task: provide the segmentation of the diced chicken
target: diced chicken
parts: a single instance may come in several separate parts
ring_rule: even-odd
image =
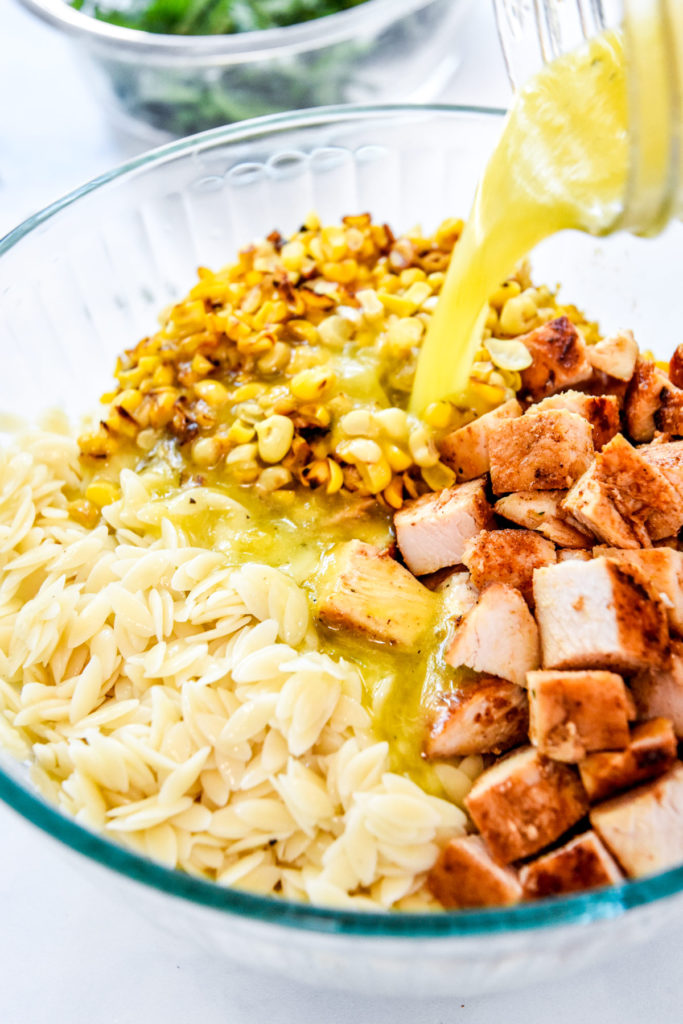
[[[497,500],[493,510],[499,515],[525,528],[536,531],[557,545],[568,548],[589,548],[591,544],[591,536],[568,521],[568,514],[562,510],[561,503],[568,492],[561,490],[532,491],[513,492]]]
[[[671,768],[676,759],[677,741],[671,720],[660,717],[636,725],[632,729],[628,747],[621,751],[602,751],[590,754],[578,765],[580,776],[591,803],[604,800],[618,792],[632,787],[656,777]]]
[[[649,465],[658,470],[667,478],[681,498],[683,498],[683,441],[674,441],[676,442],[653,443],[638,448],[638,453]]]
[[[457,622],[475,606],[480,593],[474,585],[469,572],[454,572],[435,591],[441,597],[444,614]]]
[[[679,388],[683,388],[683,344],[679,344],[675,350],[669,362],[669,377],[673,385]]]
[[[555,760],[571,763],[581,761],[589,751],[623,749],[629,744],[629,719],[631,704],[621,675],[605,671],[556,671],[547,670],[530,672],[527,677],[530,721],[529,738],[541,753]]]
[[[437,598],[386,552],[356,540],[338,546],[335,557],[320,585],[318,614],[322,622],[333,628],[350,629],[382,642],[408,648],[413,646],[431,623],[437,607]]]
[[[672,769],[655,781],[593,807],[590,813],[591,824],[629,877],[639,877],[677,866],[683,861],[683,765],[678,761]]]
[[[642,442],[651,441],[657,428],[656,416],[661,408],[663,395],[673,387],[665,373],[649,360],[638,358],[634,373],[626,395],[624,412],[629,435],[636,441]]]
[[[460,564],[465,544],[472,537],[492,524],[492,510],[486,498],[484,481],[480,479],[424,495],[416,500],[407,502],[394,516],[394,523],[398,545],[406,565],[416,575],[431,573],[444,567]]]
[[[683,740],[683,642],[673,641],[671,647],[671,664],[663,667],[647,666],[631,680],[631,689],[635,702],[639,718],[647,719],[659,716],[667,717],[671,722],[678,738]]]
[[[468,812],[496,858],[505,864],[530,856],[552,843],[584,816],[588,808],[588,802],[577,773],[572,767],[547,759],[532,747],[524,747],[498,761],[476,780],[465,801]]]
[[[516,872],[512,868],[499,864],[493,859],[481,837],[471,835],[450,840],[428,875],[427,884],[433,895],[446,908],[459,908],[508,905],[516,903],[521,899],[522,891]]]
[[[620,407],[618,398],[613,395],[591,395],[581,392],[570,390],[544,399],[528,408],[526,415],[532,415],[551,409],[564,409],[581,416],[591,423],[593,430],[592,438],[595,449],[599,450],[620,431]]]
[[[591,376],[592,367],[587,355],[585,342],[575,327],[567,317],[562,316],[544,324],[518,339],[527,347],[533,359],[532,364],[522,372],[522,387],[527,394],[535,400],[552,394],[586,380]]]
[[[485,753],[501,753],[526,741],[529,721],[526,691],[513,683],[487,675],[476,682],[440,696],[433,711],[425,752],[428,758],[446,758]]]
[[[623,881],[623,876],[618,866],[594,831],[590,830],[576,837],[561,847],[532,861],[520,870],[520,880],[527,898],[542,898],[559,894],[586,890]]]
[[[527,672],[539,667],[540,659],[538,628],[523,597],[517,590],[504,584],[494,583],[481,594],[476,605],[461,622],[445,655],[446,662],[454,667],[466,666],[476,671],[496,676],[521,686],[525,685]]]
[[[490,472],[493,491],[498,494],[521,490],[553,490],[569,488],[588,468],[594,456],[591,425],[583,418],[565,410],[549,410],[530,416],[526,416],[492,425],[489,431]]]
[[[562,504],[563,510],[570,515],[585,529],[607,544],[622,548],[640,548],[641,544],[639,537],[630,523],[622,517],[612,501],[608,487],[601,478],[597,464],[594,462],[569,491]]]
[[[624,550],[608,547],[596,547],[593,552],[596,557],[605,557],[639,573],[643,582],[658,595],[666,610],[670,628],[674,632],[683,633],[683,553],[668,547],[662,547],[634,550]]]
[[[592,366],[597,370],[619,380],[630,381],[634,373],[638,354],[638,347],[631,330],[624,330],[593,345],[587,346],[587,356]]]
[[[661,409],[654,415],[657,428],[665,434],[680,437],[683,433],[683,391],[673,387],[663,391]]]
[[[488,435],[491,424],[504,420],[522,416],[522,407],[516,399],[511,399],[492,411],[481,416],[472,422],[451,432],[440,442],[439,447],[442,460],[455,472],[457,481],[467,481],[486,474],[490,467],[488,448]]]
[[[578,669],[585,668],[601,668],[624,672],[632,672],[652,666],[664,667],[669,659],[668,623],[664,606],[628,570],[604,557],[588,561],[566,561],[536,570],[533,584],[537,620],[540,632],[544,668]]]
[[[592,557],[591,551],[580,549],[562,549],[557,551],[557,562],[572,561],[590,561]]]
[[[467,543],[463,555],[463,562],[470,571],[473,584],[481,590],[493,582],[505,583],[519,590],[528,602],[532,600],[532,580],[534,568],[556,563],[555,546],[537,533],[526,530],[503,529],[494,531],[483,531]]]
[[[646,533],[644,546],[650,546],[647,538],[658,539],[677,534],[683,523],[683,500],[666,476],[644,459],[637,448],[632,447],[622,435],[618,435],[596,456],[595,463],[598,475],[606,487],[609,496],[621,516],[628,521],[640,538],[644,529]]]

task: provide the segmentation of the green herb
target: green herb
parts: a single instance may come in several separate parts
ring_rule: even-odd
[[[110,3],[104,0],[69,0],[72,7],[96,18],[114,25],[154,33],[189,35],[229,34],[288,26],[315,19],[357,6],[366,0],[152,0],[146,3]]]

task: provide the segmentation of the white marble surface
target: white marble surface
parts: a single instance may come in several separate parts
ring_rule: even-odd
[[[683,1011],[683,974],[678,967],[683,928],[651,945],[583,975],[510,994],[476,999],[403,1000],[371,999],[317,991],[213,961],[186,945],[162,936],[130,908],[116,904],[80,877],[78,859],[65,860],[40,833],[0,806],[0,1023],[5,1024],[219,1024],[345,1024],[348,1020],[363,1024],[530,1024],[635,1024],[650,1019],[660,1024],[679,1024]],[[138,152],[141,143],[118,135],[103,118],[64,41],[20,10],[11,0],[0,0],[0,234],[62,193]],[[506,102],[507,88],[487,0],[474,0],[474,11],[464,34],[465,62],[445,99],[471,103],[498,104]]]

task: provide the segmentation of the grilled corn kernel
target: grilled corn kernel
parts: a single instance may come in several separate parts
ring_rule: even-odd
[[[95,477],[88,486],[85,491],[85,499],[98,508],[102,508],[116,501],[120,496],[120,488],[115,482],[101,478]]]
[[[351,337],[353,330],[353,325],[350,320],[335,314],[328,317],[319,324],[318,331],[322,342],[329,347],[334,348],[342,348]]]
[[[314,401],[320,399],[325,393],[329,391],[336,381],[335,375],[331,370],[324,367],[318,367],[304,370],[293,377],[290,384],[290,389],[293,396],[302,401]]]
[[[394,407],[378,410],[374,415],[375,422],[379,425],[382,432],[388,437],[396,441],[401,441],[407,438],[409,429],[408,415],[404,410]]]
[[[229,397],[229,392],[222,383],[215,381],[206,380],[197,382],[193,387],[198,396],[203,400],[211,407],[218,408],[225,404]]]
[[[446,401],[437,401],[427,406],[424,413],[424,418],[428,424],[436,429],[444,429],[449,426],[452,416],[452,404]]]
[[[288,452],[294,436],[294,426],[291,418],[276,413],[256,425],[256,430],[258,441],[258,452],[263,462],[274,463],[280,462]]]
[[[340,443],[337,447],[337,452],[345,461],[365,463],[379,463],[383,456],[381,448],[375,441],[365,438],[356,438]]]
[[[250,463],[254,461],[258,454],[258,445],[255,443],[244,443],[236,447],[227,455],[226,462],[231,465],[237,465],[241,463]]]
[[[260,472],[257,482],[257,487],[263,491],[269,493],[286,486],[292,482],[292,475],[290,471],[282,466],[271,466]]]
[[[247,424],[240,420],[236,420],[229,429],[227,435],[228,440],[235,444],[244,444],[252,441],[255,435],[255,427],[251,424]]]
[[[356,436],[374,437],[378,434],[378,429],[371,412],[365,409],[355,409],[344,415],[339,421],[339,425],[342,431],[349,437]]]
[[[439,461],[435,465],[423,467],[421,471],[422,478],[432,491],[438,491],[452,486],[455,482],[455,473],[448,467]]]
[[[232,392],[230,396],[231,402],[236,403],[245,402],[260,396],[266,390],[263,384],[253,382],[243,385]]]
[[[406,317],[390,323],[387,332],[387,339],[391,346],[397,349],[402,353],[408,351],[420,341],[424,331],[424,326],[421,320],[414,317]]]
[[[370,494],[377,494],[383,491],[391,483],[393,474],[388,462],[384,459],[380,459],[379,461],[370,463],[362,462],[358,462],[358,468],[363,481]]]
[[[439,460],[438,452],[433,440],[428,431],[424,426],[419,426],[410,433],[409,440],[409,444],[410,452],[415,463],[422,468],[434,466]]]
[[[508,300],[517,296],[521,293],[521,285],[515,280],[511,279],[504,282],[493,294],[489,300],[491,306],[500,311]]]
[[[199,438],[192,446],[192,457],[195,463],[200,466],[206,467],[214,465],[219,461],[221,454],[221,446],[219,440],[215,437]]]
[[[390,507],[397,510],[401,508],[403,504],[403,482],[400,476],[395,476],[390,483],[383,491],[383,496],[387,503]]]
[[[413,463],[412,457],[395,444],[386,442],[383,446],[384,454],[389,464],[394,472],[401,473],[409,468]]]
[[[355,295],[361,306],[362,313],[367,321],[372,322],[382,319],[384,316],[384,306],[373,289],[363,289],[357,291]]]
[[[191,362],[191,368],[194,373],[201,377],[206,376],[212,372],[215,368],[211,362],[206,357],[199,353],[197,353],[193,358]]]
[[[346,234],[343,228],[335,227],[324,227],[321,232],[320,238],[322,253],[326,260],[331,261],[342,261],[347,252],[347,245]]]
[[[537,319],[537,306],[529,295],[524,293],[507,300],[500,313],[499,321],[501,330],[504,334],[513,335],[523,334],[535,326]]]
[[[258,368],[260,372],[265,374],[274,373],[285,369],[290,360],[291,354],[290,346],[284,342],[277,340],[269,352],[258,360]]]
[[[336,493],[342,488],[344,481],[343,473],[339,464],[332,459],[328,459],[329,477],[325,492],[329,495]]]
[[[67,509],[70,515],[75,521],[89,529],[96,527],[99,517],[99,508],[89,501],[81,498],[67,503]]]
[[[280,251],[280,257],[285,268],[289,271],[293,271],[297,272],[301,270],[306,256],[306,249],[300,241],[294,240],[285,244]]]

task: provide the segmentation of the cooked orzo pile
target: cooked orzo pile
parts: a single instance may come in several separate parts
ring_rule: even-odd
[[[0,462],[0,738],[31,765],[35,782],[48,797],[83,824],[172,867],[257,892],[334,906],[419,909],[507,902],[569,888],[571,856],[592,865],[578,885],[600,884],[642,871],[638,852],[617,849],[609,796],[640,781],[659,788],[680,783],[673,764],[679,719],[665,711],[662,692],[678,669],[669,638],[683,628],[678,507],[683,504],[681,380],[639,353],[629,333],[602,340],[596,326],[520,269],[494,294],[466,394],[430,405],[419,419],[406,412],[417,356],[462,222],[446,220],[432,236],[401,235],[361,214],[324,228],[312,216],[291,239],[274,232],[218,273],[203,268],[187,298],[162,313],[159,330],[120,355],[101,419],[75,437],[58,423],[19,437]],[[613,644],[583,641],[586,625],[567,593],[590,605],[593,627],[617,590],[645,626],[608,622]],[[571,644],[554,626],[557,614],[574,618]],[[600,708],[601,726],[576,710],[582,701]],[[590,811],[591,827],[565,842]]]

